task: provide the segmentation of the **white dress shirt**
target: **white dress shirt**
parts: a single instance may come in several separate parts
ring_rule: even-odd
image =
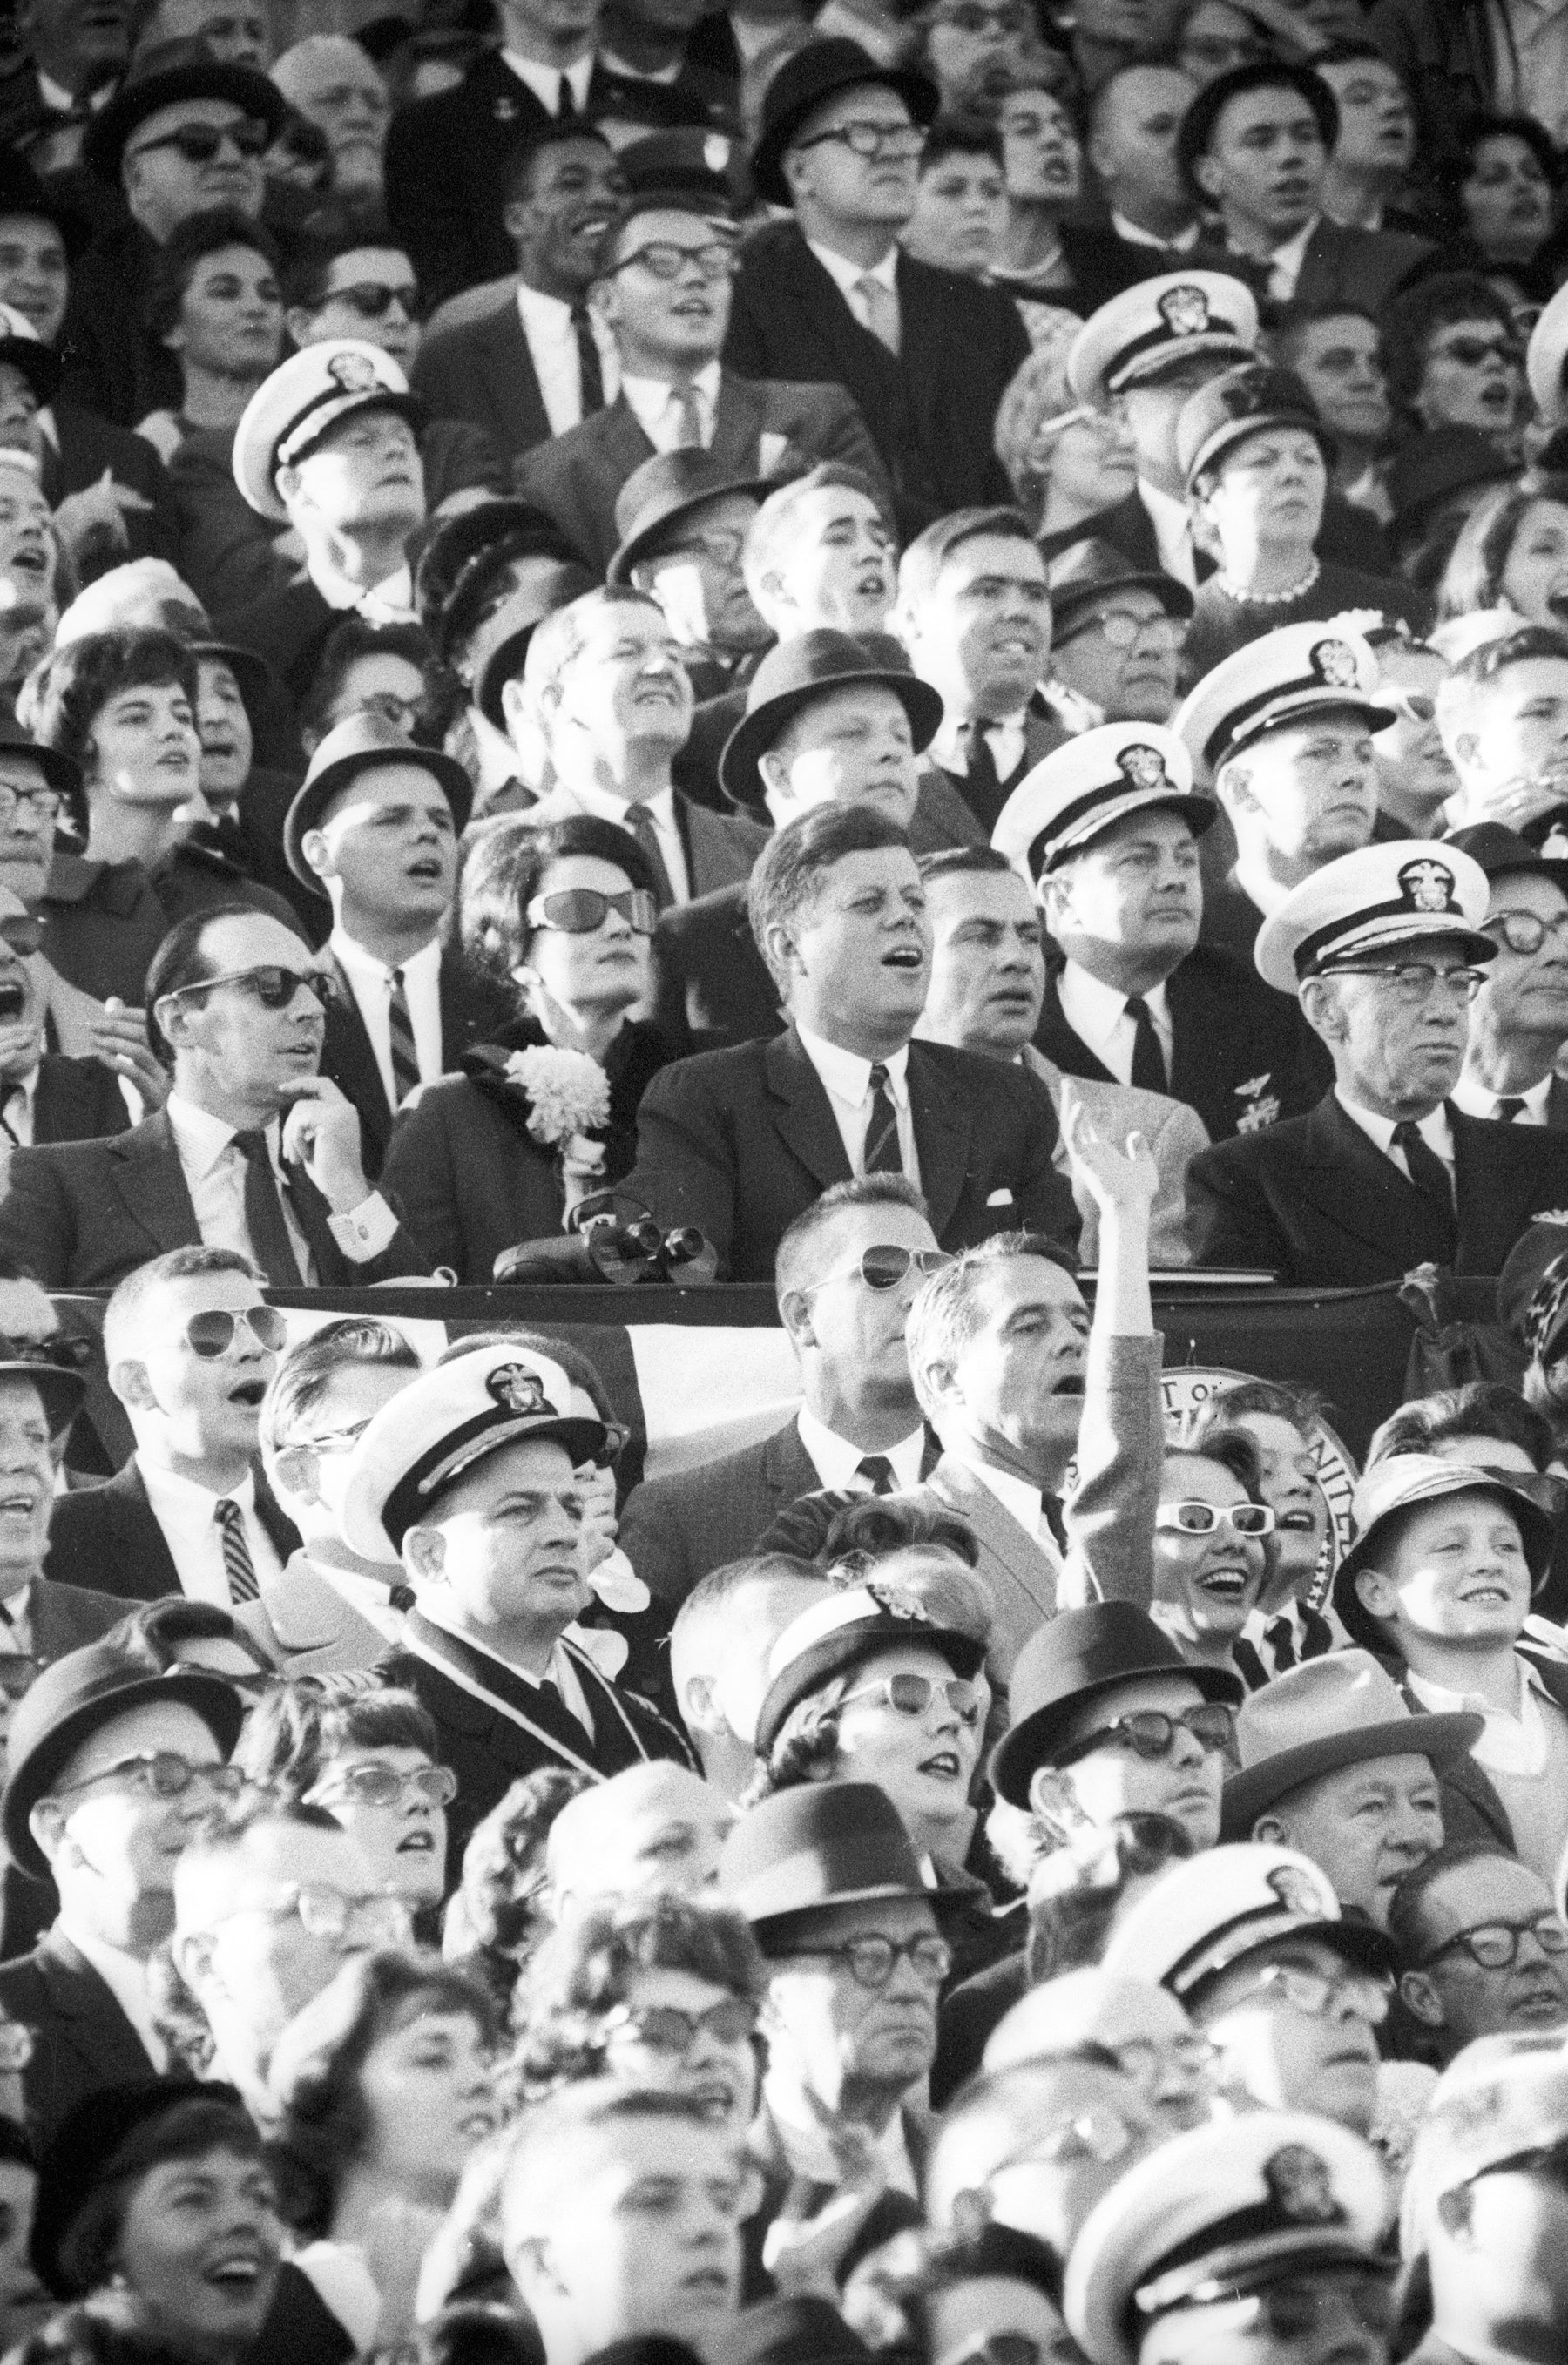
[[[644,801],[652,824],[675,903],[684,904],[692,898],[686,856],[676,817],[673,789],[667,789]],[[595,813],[624,828],[628,801],[591,785],[574,785],[571,793],[586,812]]]
[[[36,1064],[25,1076],[7,1082],[0,1081],[0,1115],[5,1121],[0,1132],[0,1149],[6,1148],[11,1140],[17,1146],[31,1146],[34,1139],[34,1112],[39,1070]]]
[[[133,1458],[174,1563],[183,1596],[227,1609],[234,1607],[223,1556],[222,1533],[215,1514],[219,1499],[233,1499],[241,1508],[248,1548],[258,1580],[279,1574],[282,1564],[256,1511],[253,1475],[250,1474],[222,1495],[183,1475],[147,1462],[138,1453]]]
[[[1126,994],[1097,979],[1070,959],[1058,976],[1058,990],[1063,1014],[1072,1030],[1122,1084],[1131,1085],[1137,1026],[1126,1008]],[[1160,982],[1143,996],[1165,1059],[1168,1078],[1173,1071],[1174,1045],[1173,1029],[1165,983]]]
[[[31,1619],[31,1579],[14,1593],[0,1601],[0,1656],[27,1658],[34,1655]]]
[[[391,1109],[398,1106],[392,1065],[390,1032],[391,969],[337,926],[329,939],[330,947],[347,975]],[[442,1036],[440,988],[441,944],[434,939],[401,965],[420,1082],[431,1082],[442,1073]]]
[[[825,1091],[853,1174],[863,1174],[867,1135],[871,1111],[871,1061],[816,1036],[797,1021],[796,1032]],[[889,1081],[887,1089],[895,1112],[903,1171],[910,1181],[918,1184],[917,1155],[907,1084],[908,1044],[884,1060]]]
[[[869,1482],[859,1474],[858,1463],[867,1456],[862,1450],[829,1429],[803,1404],[796,1422],[801,1441],[817,1473],[823,1489],[834,1492],[872,1492]],[[909,1492],[918,1485],[924,1446],[924,1427],[919,1427],[894,1445],[880,1451],[890,1465],[897,1492]]]
[[[994,763],[999,784],[1008,781],[1022,765],[1026,752],[1027,708],[993,719],[983,734]],[[943,726],[929,751],[934,760],[958,778],[967,774],[967,749],[958,745],[959,734],[971,718],[945,716]]]
[[[1294,298],[1308,245],[1321,218],[1315,213],[1291,239],[1270,253],[1269,295],[1273,301],[1287,302]]]
[[[872,330],[867,301],[859,282],[868,276],[879,282],[897,301],[896,277],[898,249],[896,242],[890,246],[882,260],[871,266],[862,266],[816,241],[807,240],[812,252],[833,278],[858,323],[868,331]]]
[[[559,116],[562,82],[569,85],[577,114],[585,114],[595,61],[591,52],[563,70],[537,62],[509,48],[500,50],[501,62],[529,88],[552,118]]]
[[[162,2075],[171,2067],[167,2046],[156,2032],[145,1960],[106,1944],[95,1933],[86,1933],[73,1924],[68,1910],[62,1910],[57,1925],[105,1982],[140,2042],[156,2074]]]
[[[1184,230],[1168,238],[1160,238],[1135,223],[1113,208],[1110,217],[1111,225],[1115,234],[1126,242],[1135,245],[1183,253],[1192,251],[1199,241],[1200,225],[1196,219]]]
[[[203,1244],[232,1249],[254,1258],[244,1208],[245,1157],[234,1145],[237,1128],[172,1093],[165,1110]],[[329,1227],[335,1242],[351,1262],[368,1262],[385,1251],[397,1229],[397,1216],[378,1193],[374,1193],[347,1215],[329,1214]],[[301,1229],[286,1188],[280,1159],[280,1124],[275,1119],[264,1128],[284,1220],[305,1285],[316,1285],[319,1280],[312,1253]]]
[[[1335,1085],[1335,1096],[1345,1112],[1383,1155],[1409,1180],[1408,1167],[1403,1150],[1394,1147],[1393,1138],[1396,1121],[1369,1110],[1351,1100],[1340,1086]],[[1453,1140],[1445,1108],[1440,1104],[1417,1123],[1417,1130],[1424,1142],[1443,1161],[1452,1183],[1455,1158]]]
[[[418,621],[414,601],[411,569],[408,562],[374,587],[365,588],[339,574],[319,557],[311,564],[310,576],[326,604],[342,612],[358,611],[368,622],[378,625],[401,624]]]
[[[552,435],[558,435],[581,422],[584,416],[579,351],[570,304],[518,280],[516,298],[522,332],[535,373]],[[620,386],[619,354],[611,337],[590,310],[588,318],[599,356],[605,402],[613,402]]]
[[[1526,1093],[1516,1094],[1499,1094],[1483,1086],[1468,1074],[1462,1074],[1448,1097],[1462,1113],[1484,1120],[1510,1122],[1518,1126],[1545,1127],[1548,1124],[1548,1104],[1552,1079],[1550,1072]],[[1498,1103],[1505,1098],[1522,1099],[1524,1105],[1516,1116],[1498,1120]]]
[[[1023,1530],[1059,1567],[1060,1554],[1044,1514],[1042,1491],[1012,1474],[969,1456],[960,1448],[946,1448],[948,1452],[986,1486]]]
[[[843,2181],[843,2169],[821,2124],[812,2118],[802,2119],[792,2112],[792,2096],[765,2085],[765,2098],[792,2174],[811,2183],[839,2187]],[[902,2111],[895,2111],[881,2135],[874,2138],[872,2146],[883,2169],[887,2189],[915,2199],[919,2189],[909,2153]]]
[[[680,444],[684,413],[676,387],[666,380],[626,375],[621,378],[621,395],[658,454],[676,450]],[[702,446],[711,448],[714,436],[721,380],[721,364],[715,357],[689,381],[697,399]]]
[[[1197,583],[1192,519],[1186,505],[1141,477],[1136,488],[1154,529],[1161,570],[1195,591]]]

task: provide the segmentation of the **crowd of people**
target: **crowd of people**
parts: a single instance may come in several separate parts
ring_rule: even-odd
[[[28,0],[0,20],[0,2359],[54,2365],[1554,2365],[1568,2347],[1568,10],[1518,0]],[[1342,1404],[1307,1336],[1326,1293],[1425,1307],[1403,1403],[1345,1365]],[[1184,1290],[1238,1307],[1234,1365],[1173,1387],[1156,1308]]]

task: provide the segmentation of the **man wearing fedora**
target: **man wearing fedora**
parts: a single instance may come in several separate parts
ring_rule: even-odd
[[[526,455],[517,469],[518,491],[550,514],[597,571],[606,570],[619,543],[616,501],[629,476],[655,454],[700,446],[709,451],[730,480],[755,480],[820,458],[841,461],[886,486],[876,445],[847,392],[835,381],[812,384],[720,360],[730,321],[736,258],[733,190],[724,174],[711,172],[699,185],[629,196],[604,234],[590,301],[616,343],[621,382],[617,399]]]
[[[505,1021],[500,998],[475,980],[444,936],[455,883],[458,840],[469,819],[474,790],[464,768],[441,751],[410,747],[404,734],[381,716],[364,712],[345,720],[320,741],[284,824],[284,849],[295,877],[330,902],[332,924],[325,952],[341,991],[327,1017],[320,1071],[337,1083],[360,1112],[365,1169],[371,1180],[377,1176],[398,1110],[418,1087],[456,1069],[463,1053]]]
[[[1294,991],[1306,1021],[1328,1048],[1335,1085],[1307,1115],[1211,1147],[1188,1170],[1200,1263],[1271,1271],[1291,1286],[1365,1287],[1396,1279],[1423,1259],[1465,1273],[1495,1275],[1535,1214],[1568,1204],[1568,1143],[1549,1129],[1477,1120],[1448,1099],[1463,1066],[1471,1001],[1497,945],[1483,929],[1490,889],[1479,864],[1447,842],[1407,840],[1366,846],[1316,869],[1263,925],[1255,957],[1260,975],[1282,994]],[[1309,667],[1347,670],[1332,638],[1305,652]]]
[[[867,1782],[811,1783],[772,1795],[742,1817],[724,1844],[719,1861],[718,1894],[749,1921],[769,1970],[764,2018],[768,2060],[750,2148],[765,2182],[762,2204],[746,2226],[747,2297],[763,2295],[766,2236],[798,2179],[808,2188],[801,2214],[814,2215],[846,2180],[846,2161],[855,2151],[868,2154],[860,2183],[881,2193],[838,2265],[841,2274],[894,2232],[915,2223],[930,2121],[908,2098],[928,2075],[935,2049],[937,1996],[953,1961],[945,1931],[968,1905],[967,1891],[939,1890],[926,1883],[893,1803],[881,1788]]]
[[[780,829],[820,806],[862,804],[878,810],[907,832],[913,851],[979,840],[975,819],[944,775],[918,763],[941,721],[940,695],[914,675],[901,645],[890,635],[819,628],[788,637],[763,658],[744,694],[744,707],[720,757],[718,784],[731,807]],[[739,1043],[778,1032],[783,1025],[778,989],[749,925],[746,886],[742,882],[662,915],[657,939],[662,1011],[668,1026],[684,1024],[698,1048]]]
[[[116,1138],[14,1150],[0,1214],[0,1250],[50,1288],[109,1289],[151,1256],[200,1242],[241,1250],[275,1286],[340,1286],[428,1271],[420,1253],[364,1176],[357,1111],[333,1082],[318,1073],[330,983],[298,936],[268,915],[227,906],[184,922],[164,939],[148,972],[149,1036],[172,1083],[164,1108]]]
[[[1453,1089],[1453,1104],[1471,1116],[1568,1131],[1568,1085],[1556,1073],[1556,1059],[1568,1037],[1568,862],[1541,853],[1517,832],[1496,822],[1453,831],[1450,841],[1478,862],[1490,882],[1490,899],[1481,927],[1497,947],[1473,1003],[1463,1070]]]
[[[0,1543],[0,1661],[22,1662],[18,1674],[52,1662],[105,1634],[116,1621],[114,1599],[108,1593],[59,1580],[47,1574],[47,1549],[60,1470],[72,1424],[85,1397],[85,1384],[64,1339],[47,1335],[0,1336],[0,1457],[6,1468],[11,1510]],[[5,1288],[13,1319],[25,1319],[31,1282],[19,1282],[15,1265]]]
[[[644,1702],[608,1682],[576,1635],[573,1622],[592,1598],[587,1571],[584,1497],[573,1472],[605,1449],[603,1424],[570,1411],[571,1385],[561,1365],[530,1350],[501,1343],[437,1366],[396,1393],[371,1419],[349,1463],[341,1525],[347,1543],[366,1562],[399,1560],[415,1597],[399,1647],[382,1664],[386,1680],[412,1687],[437,1722],[443,1761],[458,1774],[461,1790],[450,1815],[454,1858],[517,1777],[543,1767],[562,1767],[599,1778],[652,1757],[689,1762],[681,1739]]]
[[[1357,1540],[1335,1574],[1334,1607],[1352,1641],[1386,1662],[1408,1705],[1427,1719],[1479,1716],[1484,1722],[1464,1754],[1444,1757],[1444,1827],[1450,1842],[1484,1837],[1507,1847],[1553,1886],[1568,1835],[1568,1665],[1557,1655],[1523,1643],[1526,1620],[1549,1575],[1553,1546],[1555,1494],[1544,1500],[1530,1474],[1476,1469],[1428,1454],[1409,1453],[1374,1463],[1358,1486],[1354,1505]]]
[[[1137,568],[1110,543],[1092,537],[1066,547],[1048,567],[1053,625],[1051,663],[1054,678],[1097,707],[1106,722],[1169,722],[1177,703],[1182,652],[1193,605],[1192,593],[1172,577]]]
[[[792,220],[770,223],[747,242],[737,276],[726,353],[730,366],[748,377],[834,382],[846,389],[874,436],[893,487],[901,532],[907,539],[937,517],[962,507],[1009,500],[1011,488],[991,448],[991,428],[1002,395],[1030,350],[1017,308],[1002,292],[911,258],[896,241],[915,204],[917,156],[938,105],[936,88],[922,75],[879,65],[854,40],[834,36],[805,44],[768,83],[751,168],[758,196],[792,212]]]
[[[129,1109],[115,1071],[98,1058],[75,1058],[45,1048],[48,1015],[44,987],[35,958],[41,940],[40,925],[19,898],[0,885],[0,1152],[7,1156],[12,1146],[97,1138],[124,1130],[129,1122]]]
[[[749,679],[773,635],[751,601],[741,563],[746,538],[767,488],[767,480],[735,478],[701,445],[656,453],[633,472],[617,497],[614,518],[620,540],[607,567],[607,581],[631,584],[656,600],[682,649],[699,707]]]
[[[1277,1676],[1245,1700],[1237,1721],[1237,1770],[1225,1784],[1223,1835],[1227,1841],[1252,1841],[1292,1848],[1311,1858],[1332,1883],[1342,1907],[1385,1929],[1396,1884],[1443,1845],[1442,1777],[1480,1735],[1481,1721],[1473,1713],[1415,1714],[1387,1669],[1365,1650],[1352,1649],[1309,1660]]]
[[[155,2025],[147,1960],[174,1929],[173,1868],[185,1840],[221,1791],[239,1783],[226,1763],[238,1736],[245,1703],[238,1691],[215,1675],[193,1668],[158,1676],[106,1643],[96,1642],[61,1659],[39,1676],[13,1718],[0,1821],[10,1862],[36,1886],[53,1881],[60,1913],[31,1953],[0,1965],[0,2012],[33,2030],[33,2052],[22,2073],[29,2124],[45,2140],[69,2108],[95,2089],[162,2072],[170,2058]]]

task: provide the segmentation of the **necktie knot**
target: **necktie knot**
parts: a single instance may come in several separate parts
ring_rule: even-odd
[[[871,1454],[861,1458],[857,1466],[857,1475],[866,1481],[874,1496],[884,1496],[895,1492],[894,1475],[890,1459],[886,1455]]]
[[[898,1128],[897,1112],[890,1091],[890,1072],[885,1063],[874,1062],[869,1070],[870,1107],[867,1127],[863,1170],[866,1174],[882,1172],[902,1174],[904,1170]]]
[[[1512,1123],[1518,1119],[1526,1107],[1523,1096],[1498,1096],[1494,1112],[1495,1122]]]
[[[1410,1182],[1429,1207],[1441,1217],[1446,1230],[1451,1233],[1454,1213],[1453,1192],[1449,1171],[1442,1159],[1430,1148],[1415,1120],[1404,1120],[1394,1126],[1392,1145],[1403,1153]]]
[[[661,910],[668,909],[675,902],[674,891],[660,845],[655,821],[646,801],[633,801],[624,807],[623,824],[643,850],[652,873],[655,894]]]
[[[699,448],[703,443],[701,405],[696,388],[689,382],[671,387],[670,403],[678,414],[676,449]]]
[[[900,314],[897,294],[875,273],[864,273],[854,284],[862,306],[867,327],[888,352],[896,357],[900,351]]]
[[[1136,1087],[1164,1094],[1170,1091],[1170,1080],[1162,1044],[1147,1001],[1139,995],[1129,995],[1125,1002],[1125,1014],[1133,1020],[1135,1028],[1133,1057],[1129,1082]]]

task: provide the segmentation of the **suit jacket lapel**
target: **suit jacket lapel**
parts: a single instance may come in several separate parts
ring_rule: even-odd
[[[498,415],[506,420],[520,453],[549,438],[551,432],[534,366],[514,297],[509,297],[477,357]]]
[[[826,1093],[792,1026],[764,1047],[764,1074],[772,1104],[773,1122],[781,1138],[822,1187],[850,1178],[851,1169]]]
[[[727,371],[722,371],[711,452],[712,458],[736,473],[750,474],[759,465],[759,442],[765,413],[763,391],[754,384],[736,377]]]
[[[1435,1227],[1435,1216],[1393,1160],[1383,1154],[1329,1092],[1307,1115],[1297,1179],[1301,1194],[1340,1231],[1396,1259],[1399,1270],[1406,1270],[1426,1251],[1421,1246]],[[1451,1257],[1451,1246],[1440,1261]]]
[[[655,448],[622,396],[618,395],[615,402],[596,417],[598,432],[590,447],[608,514],[613,512],[615,498],[629,476],[655,453]]]
[[[327,1015],[323,1065],[383,1139],[389,1133],[394,1115],[349,975],[335,954],[330,955],[330,969],[338,986],[341,1001]]]
[[[797,1423],[793,1420],[766,1440],[763,1461],[764,1484],[784,1503],[793,1502],[803,1494],[817,1491],[821,1483],[819,1474],[801,1442]]]
[[[988,1550],[1010,1573],[1045,1617],[1056,1614],[1056,1572],[1040,1545],[1030,1538],[982,1480],[973,1475],[965,1465],[944,1455],[932,1474],[946,1490],[961,1502],[962,1511]]]
[[[87,2023],[74,2046],[95,2068],[100,2085],[146,2078],[151,2066],[150,2056],[111,1989],[56,1924],[44,1933],[37,1951],[49,1990],[50,2011],[62,2034],[76,2023]]]
[[[906,1072],[922,1189],[927,1203],[933,1229],[940,1239],[956,1213],[968,1171],[972,1113],[933,1071],[928,1054],[921,1042],[911,1042]]]
[[[109,1170],[124,1206],[155,1243],[154,1254],[190,1245],[199,1239],[199,1230],[167,1114],[161,1111],[147,1122],[108,1143]]]

